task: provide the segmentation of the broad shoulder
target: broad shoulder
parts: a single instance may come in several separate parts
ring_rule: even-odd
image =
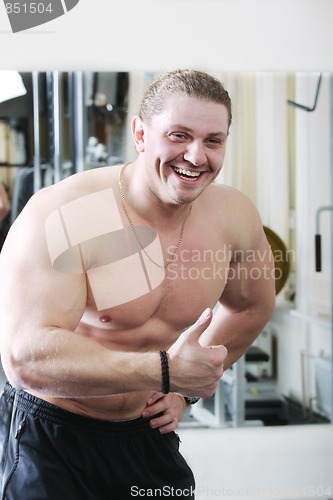
[[[92,170],[84,171],[73,175],[53,185],[44,188],[35,194],[31,199],[31,204],[38,207],[43,206],[46,211],[53,210],[83,197],[109,189],[114,189],[115,182],[118,167],[105,167]]]
[[[206,190],[204,202],[206,205],[206,209],[211,215],[211,219],[214,223],[215,227],[220,227],[223,232],[235,248],[247,248],[252,246],[256,246],[257,242],[263,238],[263,227],[260,215],[256,206],[244,193],[230,186],[213,182]]]
[[[78,219],[82,224],[86,222],[91,211],[91,207],[98,206],[101,213],[104,208],[109,209],[109,205],[117,178],[117,167],[106,167],[98,169],[81,172],[73,175],[51,186],[43,188],[32,196],[11,227],[5,242],[4,249],[8,250],[14,247],[18,247],[18,242],[25,245],[33,245],[42,244],[45,239],[45,226],[48,221],[60,220],[64,214],[72,221],[72,225],[76,224]],[[91,198],[95,194],[95,198],[91,204]]]
[[[205,198],[207,203],[212,205],[216,211],[232,211],[237,215],[243,214],[243,211],[247,212],[250,211],[250,215],[257,213],[257,210],[254,203],[242,192],[233,187],[219,183],[212,183],[207,189],[205,193]]]

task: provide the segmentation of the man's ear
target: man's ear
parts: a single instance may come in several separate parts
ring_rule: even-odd
[[[144,124],[142,118],[139,116],[135,116],[132,120],[132,125],[131,123],[132,130],[132,134],[136,149],[138,153],[144,152]]]

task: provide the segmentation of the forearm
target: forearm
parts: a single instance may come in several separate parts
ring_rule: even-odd
[[[161,391],[161,367],[159,353],[155,352],[140,353],[134,352],[123,352],[111,350],[90,339],[63,329],[54,328],[35,332],[30,337],[30,345],[24,345],[22,339],[20,348],[17,342],[14,350],[3,345],[2,352],[3,363],[7,377],[15,387],[38,392],[47,396],[63,398],[105,396],[128,392],[146,390]]]
[[[224,346],[204,348],[198,343],[199,338],[211,322],[211,310],[206,310],[195,323],[181,334],[168,350],[169,376],[169,383],[165,384],[165,370],[162,378],[162,366],[159,352],[124,352],[109,349],[91,339],[62,328],[48,328],[19,331],[12,328],[7,330],[2,345],[2,356],[6,375],[13,386],[53,397],[73,398],[106,396],[130,392],[145,391],[159,392],[164,387],[169,387],[170,391],[186,396],[211,397],[223,372],[223,364],[227,353]]]
[[[228,368],[243,355],[255,339],[261,332],[269,320],[271,315],[271,308],[250,308],[243,311],[233,312],[220,307],[217,311],[210,326],[200,338],[200,342],[203,346],[224,344],[228,351],[228,355],[224,364],[224,370]]]

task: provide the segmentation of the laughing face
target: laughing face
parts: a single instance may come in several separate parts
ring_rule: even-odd
[[[163,111],[153,116],[150,122],[146,124],[141,118],[136,117],[133,122],[133,129],[137,150],[141,155],[147,184],[156,197],[167,204],[180,204],[193,202],[215,178],[221,170],[223,163],[228,132],[228,112],[225,105],[182,95],[178,95],[169,98],[165,103]]]

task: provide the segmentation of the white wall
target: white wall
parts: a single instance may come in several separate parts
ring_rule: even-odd
[[[329,0],[80,0],[79,4],[67,14],[45,25],[20,33],[12,34],[3,1],[0,5],[0,38],[1,50],[0,69],[17,69],[21,70],[44,69],[128,70],[139,69],[161,69],[178,66],[193,66],[210,69],[225,70],[305,70],[333,70],[333,60],[331,56],[333,44],[333,2]]]

